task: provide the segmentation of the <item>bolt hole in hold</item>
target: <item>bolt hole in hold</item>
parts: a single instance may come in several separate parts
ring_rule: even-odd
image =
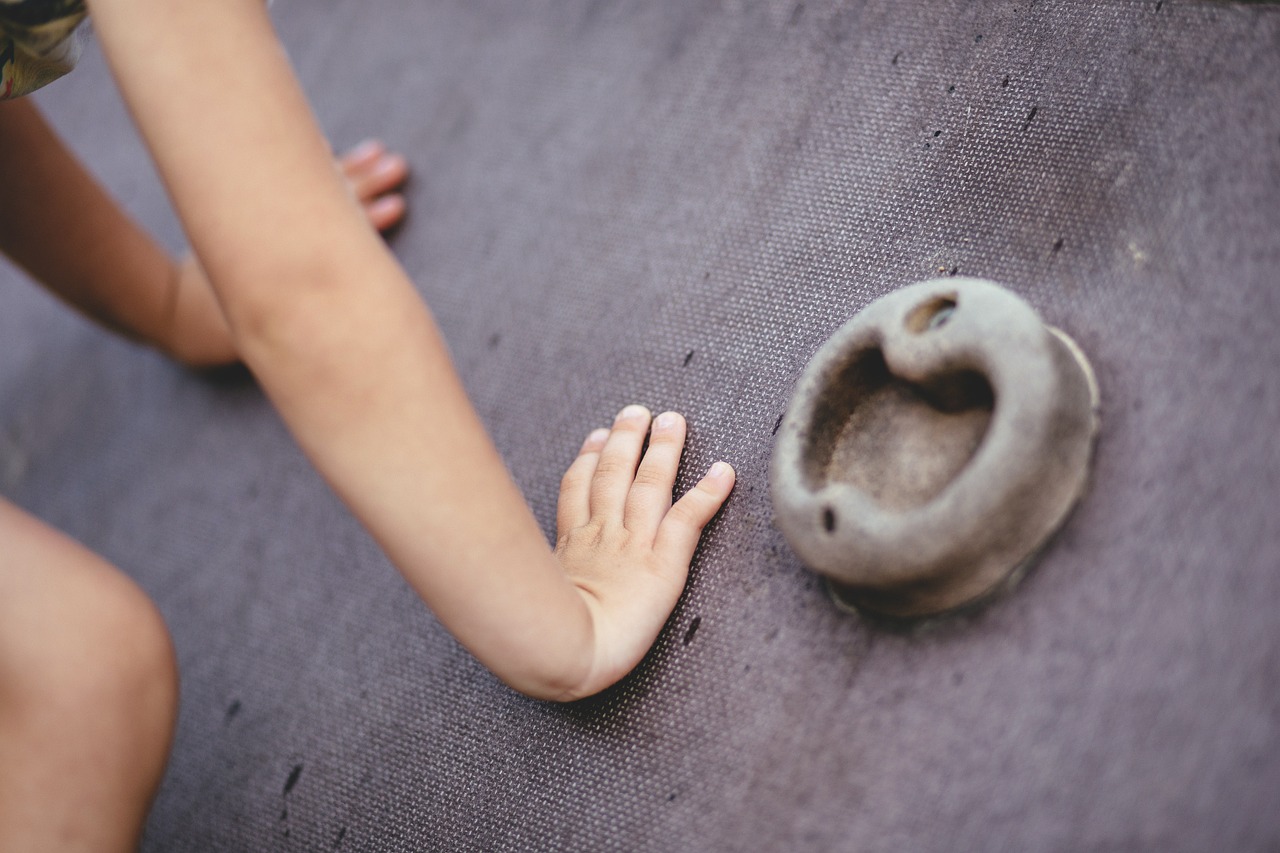
[[[905,510],[927,503],[955,478],[977,451],[988,429],[994,407],[994,392],[985,377],[975,371],[959,371],[940,375],[923,384],[907,382],[891,374],[879,349],[871,349],[856,356],[822,394],[805,456],[804,475],[811,489],[818,490],[835,481],[858,487],[886,509]],[[832,508],[825,508],[822,517],[825,530],[833,533],[836,521]]]
[[[915,308],[909,313],[906,319],[906,326],[911,332],[919,334],[939,328],[946,324],[952,317],[957,307],[956,293],[931,298]]]

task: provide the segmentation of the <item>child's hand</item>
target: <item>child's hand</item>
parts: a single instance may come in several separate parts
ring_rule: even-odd
[[[592,695],[629,673],[650,648],[680,596],[703,528],[719,510],[734,485],[735,473],[727,463],[716,462],[698,484],[673,505],[672,492],[687,430],[683,416],[670,411],[653,419],[644,407],[628,406],[617,417],[612,428],[593,431],[564,476],[559,499],[557,557],[588,605],[594,629],[594,655],[590,674],[571,698]],[[650,445],[641,457],[647,433]]]
[[[238,358],[229,328],[206,275],[193,255],[188,254],[179,262],[175,273],[176,291],[172,296],[170,321],[158,344],[162,350],[177,360],[191,367],[210,367],[235,362]],[[403,220],[406,210],[405,197],[396,191],[408,177],[408,164],[401,154],[389,152],[379,140],[365,140],[335,160],[348,187],[363,209],[371,225],[379,231],[386,231]]]
[[[389,152],[380,140],[369,139],[355,146],[338,158],[337,163],[346,183],[362,206],[371,224],[380,232],[388,230],[401,222],[406,212],[405,196],[396,191],[408,179],[408,164],[403,156],[395,152]]]

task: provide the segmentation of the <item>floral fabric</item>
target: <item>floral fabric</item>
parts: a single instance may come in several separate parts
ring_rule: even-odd
[[[87,13],[83,0],[0,0],[0,99],[20,97],[48,84],[72,69],[78,56],[78,45],[72,35]]]

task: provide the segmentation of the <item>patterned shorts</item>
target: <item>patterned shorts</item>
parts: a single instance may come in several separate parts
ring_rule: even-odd
[[[84,0],[0,0],[0,100],[26,95],[62,76],[72,69],[78,56],[78,45],[72,35],[87,13]]]

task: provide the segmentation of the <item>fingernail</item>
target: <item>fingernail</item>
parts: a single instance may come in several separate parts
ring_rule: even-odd
[[[366,139],[355,146],[349,151],[348,156],[357,159],[370,156],[375,152],[381,149],[381,143],[375,139]]]
[[[611,431],[606,428],[600,428],[591,432],[584,443],[588,446],[603,445],[606,441]]]
[[[404,160],[400,155],[390,154],[382,158],[378,164],[376,172],[378,176],[388,176],[405,170],[406,164]]]
[[[616,419],[617,421],[648,417],[649,412],[645,407],[638,405],[628,405],[620,411]]]
[[[405,204],[403,196],[393,193],[380,197],[368,205],[368,209],[371,216],[376,217],[380,215],[389,215],[394,213],[398,213]]]
[[[666,430],[674,428],[677,424],[677,414],[670,412],[664,412],[656,417],[653,423],[653,429],[658,430]]]
[[[707,476],[713,479],[720,479],[729,476],[733,469],[725,461],[717,461],[712,465],[708,471]]]

